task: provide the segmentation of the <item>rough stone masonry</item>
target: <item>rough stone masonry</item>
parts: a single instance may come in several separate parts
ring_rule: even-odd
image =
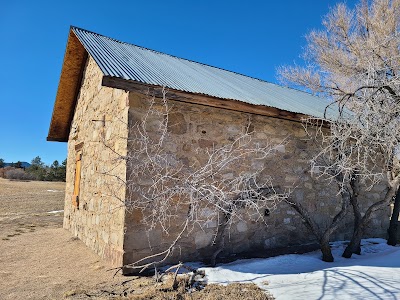
[[[172,242],[174,236],[163,233],[161,229],[155,229],[147,233],[139,213],[125,208],[124,202],[127,196],[127,191],[123,181],[130,171],[122,157],[128,154],[129,122],[140,119],[148,108],[148,96],[134,91],[126,91],[101,86],[102,72],[90,56],[85,69],[68,140],[68,159],[64,227],[71,231],[93,250],[116,266],[129,263],[164,249]],[[266,141],[277,145],[276,154],[264,162],[262,176],[272,176],[275,186],[293,189],[293,197],[311,211],[321,228],[330,220],[325,216],[333,216],[339,208],[335,207],[338,190],[335,185],[316,179],[309,171],[309,161],[318,146],[307,139],[303,126],[298,122],[170,100],[169,126],[167,147],[186,165],[192,165],[205,160],[200,149],[222,146],[243,133],[251,120],[254,142],[262,143]],[[268,253],[277,248],[286,249],[315,242],[314,236],[307,230],[299,216],[288,206],[282,203],[265,217],[265,223],[252,220],[243,220],[232,225],[223,255],[243,253]],[[166,262],[204,260],[213,252],[210,246],[217,226],[215,222],[202,227],[198,226],[180,241],[179,247]],[[389,209],[375,213],[368,235],[376,237],[385,235],[389,220]],[[73,194],[77,151],[82,151],[82,166],[78,208],[74,207],[71,200]],[[333,240],[342,240],[350,237],[353,227],[350,210],[348,218],[334,236]],[[360,196],[367,205],[379,198],[386,186],[376,186],[369,192]],[[233,169],[225,175],[233,177],[243,170]],[[247,167],[252,168],[259,167],[259,161],[254,161]]]

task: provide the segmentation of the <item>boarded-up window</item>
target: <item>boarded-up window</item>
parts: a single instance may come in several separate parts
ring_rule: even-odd
[[[81,150],[77,152],[76,159],[75,179],[74,184],[74,191],[72,199],[72,204],[76,207],[78,208],[79,206],[79,198],[80,188],[81,170],[82,152]]]

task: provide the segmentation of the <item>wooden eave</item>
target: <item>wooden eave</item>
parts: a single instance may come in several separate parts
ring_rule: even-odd
[[[272,107],[251,104],[232,99],[223,99],[206,95],[187,92],[167,88],[167,93],[166,97],[171,100],[188,103],[202,105],[219,108],[265,116],[299,122],[308,117],[304,114],[291,112]],[[162,88],[159,86],[146,84],[132,80],[128,80],[110,76],[103,76],[102,85],[108,87],[137,92],[143,94],[150,94],[156,97],[162,97]]]
[[[67,142],[69,134],[76,103],[77,97],[79,93],[83,72],[88,54],[84,47],[71,29],[70,29],[59,83],[52,115],[47,141]]]

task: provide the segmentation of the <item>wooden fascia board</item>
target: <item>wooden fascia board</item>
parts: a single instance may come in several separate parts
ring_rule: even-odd
[[[47,141],[67,142],[74,113],[76,103],[81,83],[83,72],[88,54],[84,47],[76,36],[74,32],[70,29],[60,77],[59,83],[52,115]]]
[[[171,100],[220,108],[241,112],[288,120],[298,122],[302,122],[307,116],[303,114],[291,112],[272,107],[251,104],[235,100],[222,99],[210,96],[180,91],[167,88],[167,98]],[[143,94],[147,94],[149,93],[157,97],[162,97],[162,90],[160,86],[146,84],[131,80],[127,80],[110,76],[103,76],[102,85],[108,87],[137,92]]]

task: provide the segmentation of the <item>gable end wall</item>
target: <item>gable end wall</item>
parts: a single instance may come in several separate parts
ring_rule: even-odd
[[[120,266],[122,262],[124,226],[124,209],[121,203],[125,197],[125,188],[121,188],[119,179],[125,180],[126,167],[124,161],[119,159],[115,152],[121,155],[126,155],[127,116],[128,112],[127,102],[128,94],[123,91],[102,86],[101,82],[103,74],[92,58],[90,56],[87,61],[83,76],[82,83],[78,97],[68,141],[68,158],[66,182],[66,192],[64,218],[64,227],[70,231],[96,253],[116,266]],[[79,209],[75,208],[72,204],[72,199],[74,188],[76,161],[76,148],[82,146],[81,176],[79,196]]]

